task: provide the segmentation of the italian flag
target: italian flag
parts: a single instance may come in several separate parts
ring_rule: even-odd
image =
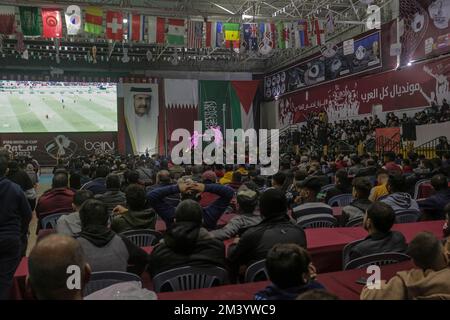
[[[244,130],[251,128],[254,128],[253,105],[253,101],[255,97],[259,83],[259,81],[230,81],[230,103],[231,111],[232,129],[238,129],[242,128]]]
[[[87,7],[85,13],[85,24],[84,28],[85,32],[98,35],[103,33],[103,11],[101,8],[97,7]]]
[[[172,45],[181,45],[181,46],[185,44],[185,37],[186,33],[185,20],[183,19],[168,19],[168,27],[166,36],[166,40],[167,44]]]

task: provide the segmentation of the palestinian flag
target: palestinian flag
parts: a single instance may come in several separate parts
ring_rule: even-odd
[[[231,111],[232,129],[238,129],[242,128],[244,130],[251,128],[254,128],[253,103],[257,90],[260,81],[230,81],[230,103]]]
[[[22,33],[26,36],[41,36],[41,25],[39,21],[39,7],[19,7],[20,20],[21,24]]]
[[[97,35],[99,35],[103,33],[103,11],[101,8],[97,7],[88,7],[87,9],[86,7],[85,18],[85,23],[84,28],[85,32]]]

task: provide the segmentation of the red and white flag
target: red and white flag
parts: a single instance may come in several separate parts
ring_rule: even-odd
[[[165,18],[156,17],[152,16],[148,16],[148,42],[152,44],[163,44],[165,40]]]
[[[43,27],[43,38],[62,38],[62,19],[60,11],[57,9],[53,9],[41,8],[41,12]]]
[[[203,22],[201,21],[188,21],[188,48],[201,48],[203,43]]]
[[[120,41],[123,39],[123,16],[121,12],[108,11],[106,17],[106,38],[113,40]]]
[[[323,24],[323,22],[316,18],[314,18],[311,23],[312,27],[313,43],[313,45],[319,46],[325,44],[325,30]]]
[[[128,21],[128,39],[132,41],[144,41],[145,33],[145,17],[144,15],[136,14],[129,14]]]
[[[0,34],[8,34],[6,35],[13,34],[15,31],[15,7],[13,6],[0,6]]]

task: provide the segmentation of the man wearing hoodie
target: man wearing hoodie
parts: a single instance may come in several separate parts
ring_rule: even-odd
[[[271,284],[263,290],[260,291],[255,294],[255,300],[295,300],[301,294],[313,290],[320,289],[325,290],[324,286],[315,280],[316,274],[316,270],[307,251],[301,247],[295,244],[277,244],[267,253],[266,264],[266,268]]]
[[[389,252],[397,252],[404,253],[407,248],[406,240],[401,232],[394,231],[390,231],[395,221],[395,214],[392,208],[383,202],[374,202],[367,210],[364,216],[363,223],[364,229],[368,232],[368,236],[364,240],[353,247],[350,252],[349,255],[350,260],[373,254]]]
[[[215,266],[225,268],[225,248],[222,241],[214,238],[206,229],[202,227],[202,222],[204,214],[203,209],[196,201],[189,199],[182,201],[177,207],[175,213],[175,222],[166,232],[162,241],[155,247],[150,256],[149,271],[152,277],[162,272],[175,268],[187,266],[200,267],[210,267]]]
[[[450,243],[448,240],[444,248],[443,244],[432,233],[426,232],[421,232],[413,239],[409,245],[408,252],[417,268],[406,271],[399,272],[392,278],[388,281],[382,280],[380,289],[370,289],[366,287],[362,290],[360,297],[363,300],[410,300],[414,299],[425,300],[446,300],[450,299],[450,270],[449,265]]]
[[[287,213],[287,200],[285,194],[281,191],[277,189],[269,189],[261,195],[260,202],[260,212],[263,220],[257,225],[250,228],[242,234],[242,236],[234,241],[235,246],[230,246],[228,252],[228,260],[234,276],[238,276],[238,270],[242,267],[248,267],[253,263],[266,258],[268,252],[276,243],[294,243],[306,248],[306,237],[302,228],[291,221]]]
[[[117,215],[112,219],[111,229],[117,233],[122,233],[129,230],[148,229],[155,229],[156,218],[156,214],[152,208],[146,208],[146,202],[145,191],[139,186],[135,185],[131,185],[125,190],[126,202],[126,207],[119,205],[112,211]]]
[[[78,190],[73,197],[72,207],[74,212],[66,215],[62,215],[57,222],[56,229],[57,233],[66,235],[70,236],[74,236],[78,235],[81,231],[81,222],[79,212],[82,205],[86,200],[93,198],[93,192],[86,190]]]
[[[415,211],[418,216],[422,215],[421,214],[417,202],[412,198],[410,194],[406,192],[407,188],[406,180],[404,176],[400,174],[390,175],[387,185],[387,188],[389,195],[379,200],[389,205],[394,210],[395,214],[407,210],[411,211]]]
[[[102,271],[119,271],[126,272],[129,264],[135,266],[139,274],[143,271],[148,262],[148,256],[145,251],[138,247],[125,237],[115,234],[109,227],[110,214],[107,211],[106,207],[101,201],[94,199],[89,199],[81,206],[80,215],[82,229],[77,239],[86,255],[86,259],[90,266],[93,272]]]
[[[21,254],[25,248],[26,244],[24,241],[27,237],[28,228],[32,213],[31,209],[25,195],[19,186],[9,180],[5,177],[8,167],[8,155],[2,152],[0,155],[0,300],[8,299],[14,273],[21,259]]]
[[[431,180],[431,184],[436,192],[436,193],[427,198],[423,200],[418,201],[419,206],[426,218],[426,220],[440,220],[444,218],[444,207],[450,203],[450,189],[448,185],[448,180],[446,176],[442,174],[438,174],[433,176]]]
[[[217,222],[228,206],[235,192],[231,188],[217,184],[209,184],[195,183],[191,180],[187,180],[181,177],[177,185],[172,185],[156,189],[147,193],[147,200],[157,213],[164,221],[168,228],[174,221],[176,208],[164,198],[174,194],[181,194],[181,200],[190,199],[198,201],[200,200],[200,194],[206,191],[212,193],[219,195],[219,198],[203,209],[203,221],[206,228],[210,230],[215,229]]]
[[[106,190],[104,193],[96,194],[94,197],[98,200],[102,201],[106,206],[109,213],[111,214],[114,208],[120,205],[125,205],[126,200],[125,195],[120,189],[120,177],[115,174],[109,174],[106,178]]]
[[[260,214],[256,210],[258,203],[258,192],[254,190],[257,185],[253,186],[253,190],[247,186],[251,183],[247,183],[240,187],[237,193],[237,209],[238,215],[231,219],[223,228],[211,231],[211,234],[216,238],[220,240],[224,240],[232,238],[239,235],[247,229],[256,225],[261,222],[262,219]]]

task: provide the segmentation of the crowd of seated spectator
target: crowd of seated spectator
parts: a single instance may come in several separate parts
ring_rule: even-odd
[[[398,214],[406,210],[415,212],[418,220],[448,220],[443,227],[445,235],[449,233],[450,196],[448,184],[450,165],[448,154],[431,160],[410,153],[407,159],[389,152],[382,160],[371,154],[319,158],[308,154],[288,156],[282,159],[279,172],[269,177],[260,176],[260,165],[174,165],[169,158],[156,155],[130,156],[94,155],[61,162],[55,167],[51,188],[39,197],[35,208],[31,207],[24,189],[7,179],[7,171],[11,159],[4,152],[0,154],[0,192],[8,196],[1,198],[0,206],[8,209],[8,215],[0,215],[0,262],[8,266],[7,272],[0,274],[0,297],[6,298],[13,274],[27,244],[26,237],[32,209],[40,219],[52,213],[64,213],[57,221],[56,235],[43,237],[33,248],[29,262],[32,291],[37,299],[82,298],[80,291],[70,293],[61,287],[62,265],[73,262],[83,268],[83,280],[86,284],[92,271],[132,271],[139,275],[145,270],[153,277],[165,271],[184,266],[219,267],[227,270],[232,282],[241,282],[248,267],[254,263],[266,259],[266,267],[271,284],[265,289],[255,294],[255,299],[294,299],[310,291],[319,296],[325,288],[315,280],[316,272],[307,251],[307,239],[300,222],[316,214],[333,216],[333,207],[327,202],[336,196],[345,195],[353,198],[343,209],[342,217],[335,227],[345,226],[348,221],[358,218],[362,227],[367,231],[367,237],[351,249],[350,260],[376,253],[391,252],[408,253],[418,267],[446,275],[442,245],[438,247],[431,236],[420,235],[408,246],[402,234],[392,230]],[[154,229],[158,218],[167,226],[161,240],[154,246],[150,254],[134,244],[121,233],[132,230]],[[424,199],[417,200],[412,197],[414,184],[424,178],[430,179],[435,192]],[[52,269],[54,277],[46,288],[38,277]],[[226,225],[218,225],[219,218],[230,212],[237,214]],[[431,247],[433,257],[425,260],[418,244]],[[53,254],[66,254],[72,252],[72,257],[59,257],[53,262],[44,260]],[[449,284],[448,279],[435,293],[446,295]],[[434,283],[428,271],[423,271],[420,276]],[[368,292],[363,291],[362,298],[372,297]],[[224,239],[232,242],[225,250]],[[440,281],[444,276],[432,274]],[[396,288],[401,285],[394,279]],[[43,278],[53,277],[51,273]]]

